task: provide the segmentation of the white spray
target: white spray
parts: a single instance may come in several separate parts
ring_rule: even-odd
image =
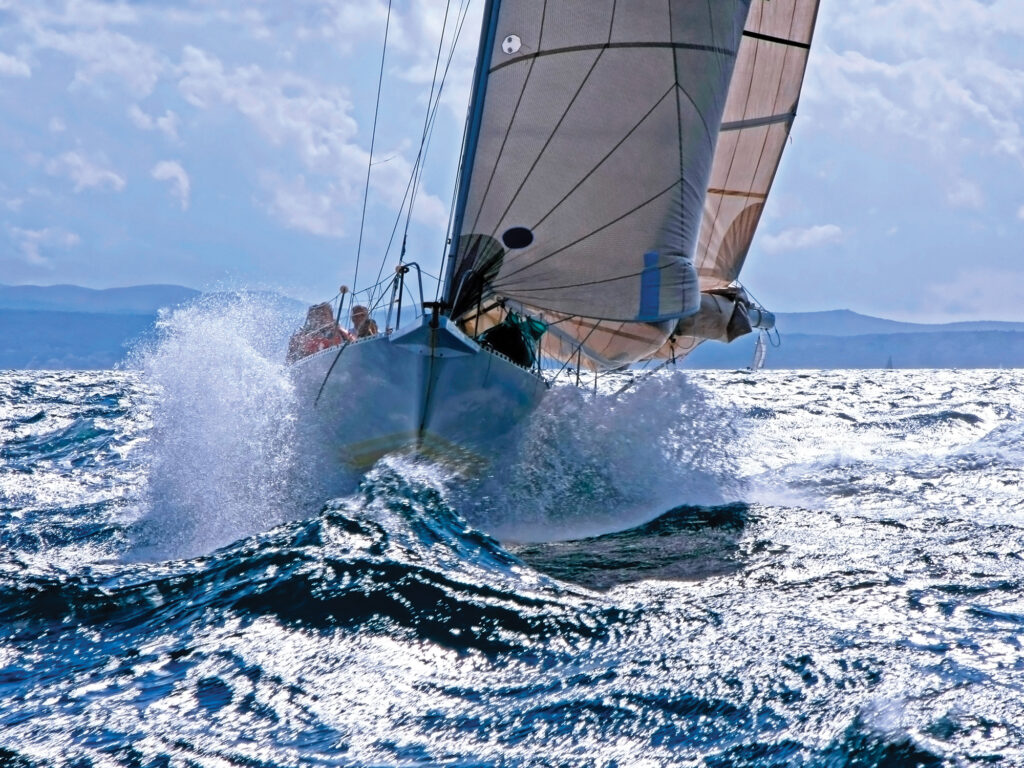
[[[734,500],[739,491],[735,461],[730,457],[738,438],[734,413],[709,404],[698,386],[691,384],[680,371],[656,376],[621,394],[589,394],[573,387],[555,387],[526,425],[517,451],[498,459],[489,477],[473,491],[474,497],[459,501],[472,521],[502,539],[524,541],[573,538],[629,528],[681,504],[712,505]]]
[[[285,341],[296,320],[267,298],[258,295],[230,294],[210,298],[164,315],[158,323],[159,342],[135,354],[145,385],[150,389],[153,426],[148,452],[148,513],[141,528],[142,556],[188,556],[203,553],[288,519],[306,516],[316,511],[316,492],[298,428],[293,388],[283,364]]]

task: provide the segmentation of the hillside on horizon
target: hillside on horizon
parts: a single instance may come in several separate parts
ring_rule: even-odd
[[[64,284],[47,286],[25,285],[16,286],[0,284],[0,309],[33,310],[117,314],[154,314],[162,308],[180,305],[201,295],[200,291],[179,285],[159,284],[96,289]]]
[[[835,336],[852,336],[886,334],[992,331],[1005,331],[1024,332],[1024,322],[988,321],[965,321],[932,324],[898,321],[861,314],[848,309],[810,312],[776,312],[777,326],[782,333]]]

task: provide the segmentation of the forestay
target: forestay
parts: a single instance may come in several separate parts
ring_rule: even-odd
[[[719,127],[750,0],[493,0],[488,5],[461,174],[446,295],[455,316],[470,316],[500,300],[510,307],[560,324],[558,344],[570,352],[601,320],[605,363],[623,364],[654,353],[673,330],[677,319],[696,312],[700,303],[694,259]],[[644,327],[617,343],[612,328]],[[753,0],[758,7],[781,2]]]

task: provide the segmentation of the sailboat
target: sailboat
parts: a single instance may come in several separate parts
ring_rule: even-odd
[[[354,333],[298,357],[291,365],[300,395],[344,463],[363,468],[388,452],[406,450],[486,464],[502,453],[511,434],[544,397],[561,365],[598,373],[681,359],[705,340],[728,341],[753,330],[771,328],[775,318],[751,299],[738,280],[794,120],[819,0],[558,0],[486,0],[440,299],[420,302],[415,315],[401,306],[419,266],[403,263],[396,268],[387,318],[377,334]]]
[[[755,371],[761,370],[764,366],[767,353],[766,332],[762,331],[758,336],[753,354],[750,370]]]

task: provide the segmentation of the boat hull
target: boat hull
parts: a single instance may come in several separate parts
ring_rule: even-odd
[[[495,456],[507,450],[517,427],[541,400],[548,386],[539,376],[469,339],[443,317],[436,318],[437,327],[432,327],[427,316],[418,325],[390,334],[383,334],[319,352],[295,363],[291,369],[303,414],[335,459],[351,469],[365,469],[387,453],[412,452],[439,459],[476,472],[490,464]]]

